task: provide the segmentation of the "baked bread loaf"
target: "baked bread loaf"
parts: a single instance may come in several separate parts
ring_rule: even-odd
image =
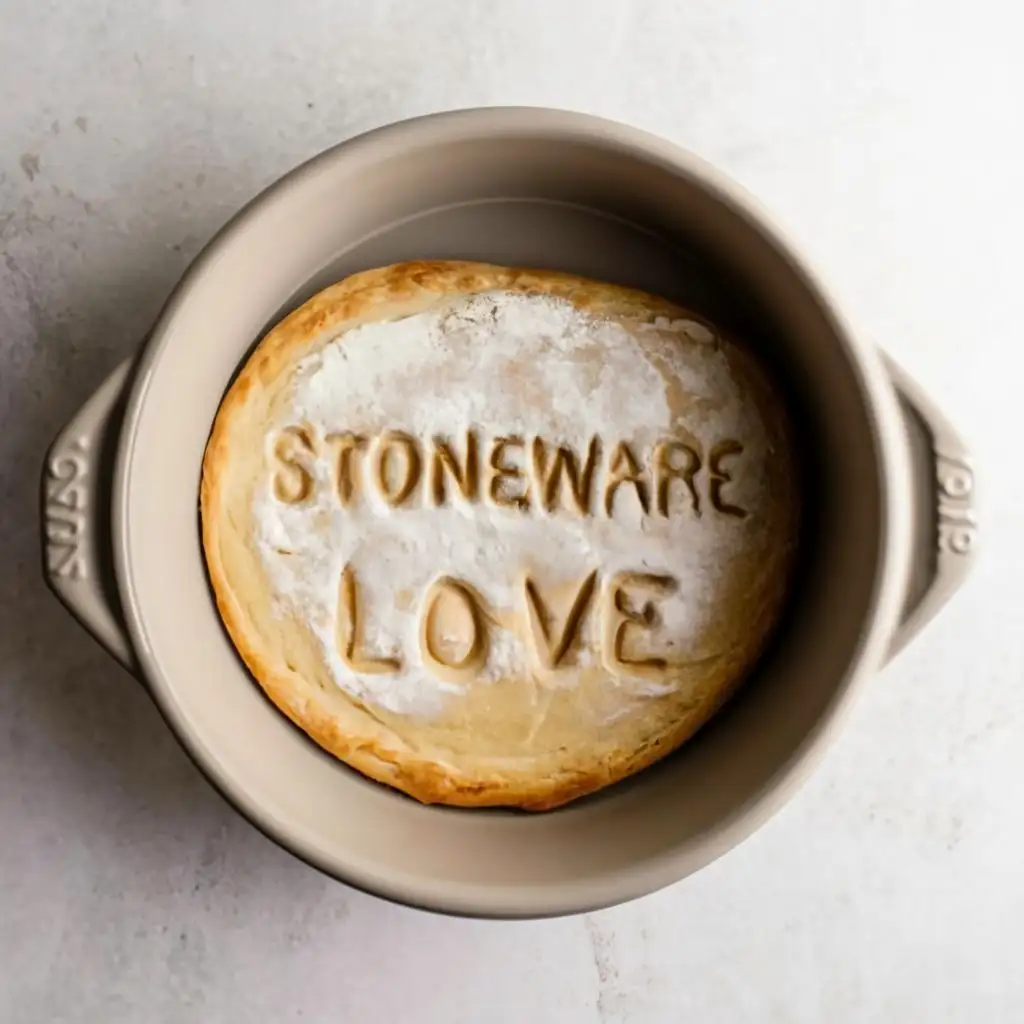
[[[202,539],[217,606],[237,651],[272,702],[322,747],[363,774],[426,802],[547,809],[607,786],[667,755],[697,730],[733,692],[755,662],[783,607],[796,541],[798,502],[793,442],[782,403],[752,356],[698,316],[649,294],[559,273],[459,262],[414,262],[355,274],[312,298],[265,335],[230,388],[218,413],[205,455],[201,489]]]

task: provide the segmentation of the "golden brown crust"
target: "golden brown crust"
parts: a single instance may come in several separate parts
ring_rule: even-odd
[[[318,346],[363,322],[395,318],[424,309],[441,298],[497,289],[514,293],[555,295],[596,316],[646,324],[658,317],[700,319],[667,301],[640,292],[550,271],[518,270],[467,262],[428,261],[402,264],[356,274],[319,293],[273,328],[256,348],[227,393],[216,418],[204,457],[201,488],[202,540],[217,606],[227,631],[243,661],[274,704],[323,748],[364,774],[425,802],[471,807],[514,806],[537,811],[552,808],[620,780],[655,762],[698,730],[727,698],[757,655],[783,601],[795,528],[796,504],[785,419],[755,366],[737,349],[729,357],[763,411],[782,455],[782,470],[775,485],[776,520],[774,552],[747,566],[745,583],[757,597],[742,613],[750,617],[751,643],[742,649],[733,645],[700,682],[697,698],[666,706],[666,720],[637,738],[638,744],[604,751],[598,757],[530,765],[469,758],[462,764],[428,742],[410,744],[396,732],[394,721],[341,692],[296,636],[303,624],[289,623],[277,634],[256,628],[253,621],[266,617],[267,587],[256,566],[244,510],[262,452],[245,460],[241,438],[265,429],[276,388],[299,359]]]

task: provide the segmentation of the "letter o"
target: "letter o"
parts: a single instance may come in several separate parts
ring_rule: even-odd
[[[412,436],[398,432],[389,432],[381,435],[376,448],[375,459],[375,479],[384,501],[391,507],[396,507],[405,503],[414,491],[420,479],[422,467],[422,460],[417,440]],[[388,472],[389,463],[398,451],[402,453],[404,465],[404,477],[397,486],[392,486]]]
[[[477,597],[468,585],[450,576],[443,576],[436,580],[427,591],[423,602],[420,619],[420,648],[425,665],[436,674],[443,678],[447,677],[472,676],[481,668],[486,660],[488,645],[488,637],[485,619]],[[450,656],[439,647],[435,640],[436,619],[445,600],[459,601],[471,622],[472,634],[466,654],[457,659]]]

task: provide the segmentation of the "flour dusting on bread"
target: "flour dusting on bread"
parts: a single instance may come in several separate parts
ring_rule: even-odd
[[[204,469],[204,542],[222,613],[240,651],[274,700],[326,747],[371,774],[424,799],[546,807],[607,783],[661,756],[697,728],[743,679],[779,614],[795,538],[796,506],[790,439],[780,404],[756,362],[704,320],[655,297],[563,275],[442,262],[399,266],[356,276],[317,297],[272,331],[256,351],[223,405]]]

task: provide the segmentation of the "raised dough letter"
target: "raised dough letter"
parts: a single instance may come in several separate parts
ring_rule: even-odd
[[[593,594],[597,574],[596,569],[583,579],[560,631],[553,635],[553,621],[549,627],[550,614],[545,606],[535,585],[529,577],[525,578],[524,588],[532,636],[538,657],[544,668],[553,669],[561,662],[572,643]]]
[[[303,426],[289,426],[282,430],[272,447],[272,457],[278,464],[272,479],[272,491],[277,500],[287,504],[298,504],[308,500],[313,491],[314,479],[311,462],[315,455],[314,439],[310,430]]]
[[[374,476],[382,497],[389,506],[396,507],[405,503],[415,489],[420,479],[422,464],[418,441],[412,436],[400,432],[390,431],[381,435],[377,444]],[[404,467],[401,479],[397,481],[393,480],[390,471],[390,462],[397,451],[402,453]]]
[[[645,600],[639,608],[634,608],[627,588],[640,588],[664,594],[674,591],[678,582],[671,576],[645,573],[622,572],[608,584],[604,621],[604,657],[608,670],[616,674],[635,675],[660,675],[668,665],[666,659],[659,657],[628,657],[625,650],[627,630],[650,629],[660,622],[657,610],[652,600]]]
[[[354,569],[350,565],[346,565],[343,570],[339,587],[338,606],[337,645],[343,663],[354,672],[366,675],[392,673],[401,669],[401,660],[393,657],[376,657],[361,653],[357,650],[360,637],[360,608],[358,596],[358,587]]]

